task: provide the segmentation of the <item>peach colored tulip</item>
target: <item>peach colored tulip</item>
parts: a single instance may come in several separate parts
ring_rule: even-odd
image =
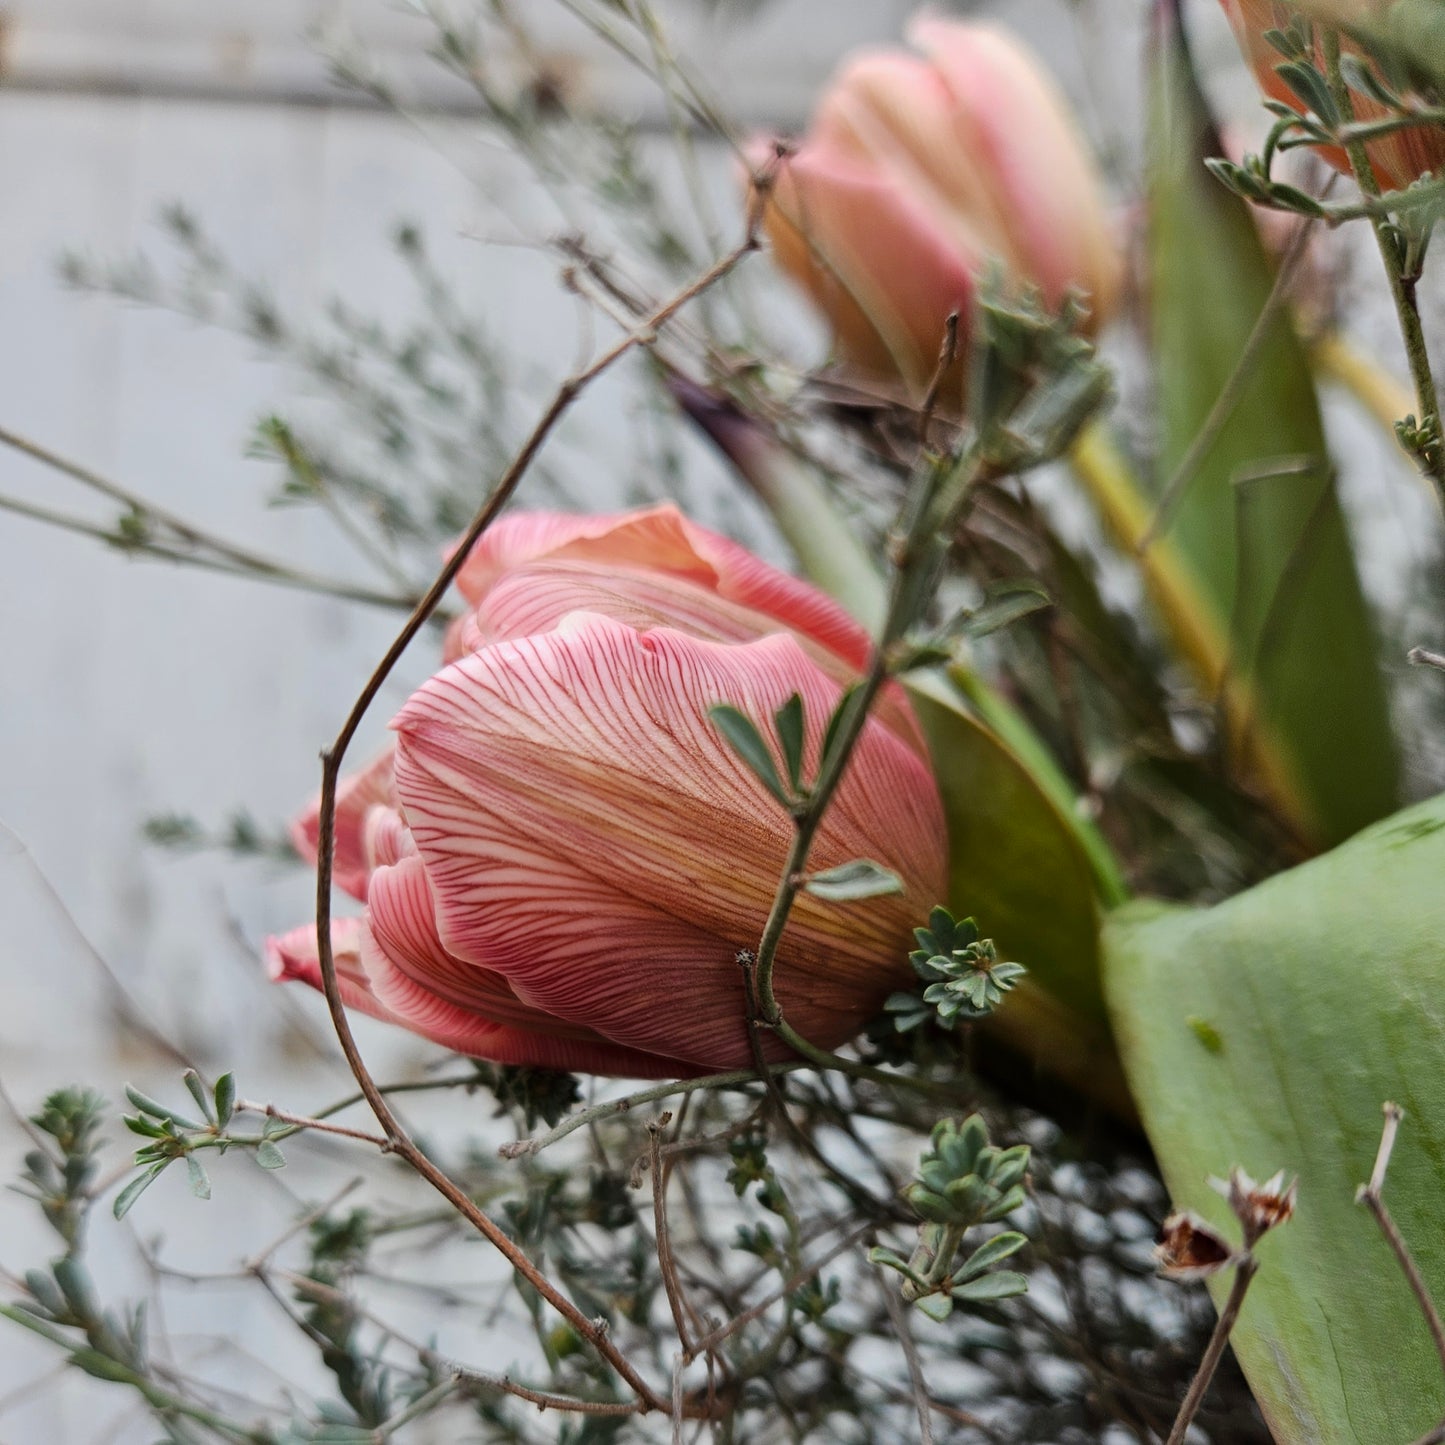
[[[732,702],[768,733],[773,712],[795,691],[804,698],[807,769],[815,768],[824,722],[868,654],[867,635],[827,598],[665,506],[616,517],[515,516],[495,526],[464,563],[457,582],[473,608],[448,639],[449,665],[417,691],[394,721],[397,746],[342,787],[337,810],[337,883],[368,903],[363,920],[338,922],[333,940],[344,1001],[461,1051],[496,1061],[662,1077],[749,1063],[738,950],[757,945],[792,833],[784,812],[722,740],[707,714],[712,703]],[[816,870],[868,856],[899,873],[905,894],[846,904],[800,898],[779,954],[775,983],[785,1015],[806,1036],[830,1048],[849,1038],[908,977],[910,928],[943,893],[947,842],[935,785],[908,704],[894,691],[866,728],[812,853]],[[268,944],[273,975],[319,983],[314,930],[299,929]],[[316,806],[292,830],[301,851],[315,857]],[[768,1037],[771,1058],[787,1052]]]
[[[878,378],[900,377],[916,396],[935,371],[948,314],[957,308],[966,339],[969,313],[984,268],[995,261],[1016,285],[1034,287],[1055,307],[1073,287],[1085,294],[1097,324],[1114,305],[1122,270],[1095,171],[1065,99],[1023,46],[1002,28],[921,16],[910,25],[907,38],[921,54],[865,50],[848,62],[823,96],[807,137],[778,165],[763,219],[777,259],[830,319],[845,359]],[[749,154],[761,172],[775,145],[761,142]]]
[[[1299,10],[1275,0],[1221,0],[1241,49],[1263,91],[1270,98],[1303,112],[1304,104],[1278,74],[1276,68],[1285,59],[1264,37],[1265,30],[1285,27]],[[1438,172],[1445,167],[1445,129],[1437,125],[1422,125],[1399,130],[1370,141],[1365,148],[1380,186],[1386,190],[1401,189],[1428,172]],[[1366,0],[1340,0],[1328,8],[1341,22],[1353,16],[1362,18],[1382,8]],[[1385,118],[1390,112],[1368,97],[1352,91],[1351,98],[1356,120],[1367,122]],[[1344,149],[1324,147],[1318,153],[1334,167],[1348,175],[1351,169]],[[1358,47],[1343,39],[1342,50],[1358,53]],[[1316,63],[1323,67],[1323,51],[1316,45]]]

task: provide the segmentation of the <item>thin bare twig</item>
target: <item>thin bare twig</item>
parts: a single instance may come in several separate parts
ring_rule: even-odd
[[[710,1333],[695,1344],[687,1358],[689,1362],[703,1354],[712,1352],[720,1344],[739,1330],[761,1317],[770,1308],[797,1291],[831,1262],[867,1237],[876,1226],[870,1222],[854,1230],[758,1303]]]
[[[545,1134],[504,1144],[497,1149],[500,1157],[509,1159],[538,1154],[576,1130],[608,1117],[625,1113],[640,1105],[696,1091],[730,1087],[758,1081],[759,1075],[753,1070],[740,1070],[659,1084],[630,1094],[618,1099],[600,1102],[566,1117]],[[772,1066],[774,1073],[785,1073],[813,1067],[806,1062],[796,1061]]]
[[[1357,1191],[1356,1200],[1370,1210],[1408,1282],[1429,1329],[1441,1366],[1445,1371],[1445,1324],[1430,1294],[1428,1287],[1383,1199],[1383,1187],[1403,1112],[1397,1104],[1388,1101],[1383,1105],[1384,1121],[1380,1142],[1370,1180]]]
[[[404,1128],[376,1084],[357,1047],[341,998],[330,934],[330,900],[335,841],[336,795],[342,761],[363,717],[408,645],[423,627],[474,546],[507,503],[558,421],[588,384],[633,348],[650,344],[658,328],[695,297],[732,270],[759,246],[760,203],[753,206],[742,242],[589,365],[563,381],[524,444],[490,492],[453,552],[360,692],[333,744],[324,752],[318,824],[318,856],[316,906],[318,953],[323,986],[336,1035],[358,1084],[396,1152],[494,1246],[551,1307],[556,1310],[638,1396],[638,1409],[668,1411],[671,1405],[649,1386],[606,1333],[605,1323],[591,1320],[546,1278],[527,1255],[465,1192],[424,1154]]]
[[[1250,1284],[1258,1269],[1258,1264],[1251,1252],[1246,1252],[1237,1260],[1233,1283],[1226,1303],[1220,1314],[1206,1350],[1172,1427],[1165,1445],[1183,1445],[1188,1429],[1198,1412],[1221,1360]]]
[[[650,1168],[653,1198],[656,1253],[660,1275],[684,1355],[689,1348],[689,1336],[686,1319],[687,1309],[673,1256],[666,1215],[665,1192],[669,1165],[664,1161],[662,1149],[662,1133],[674,1116],[665,1111],[659,1118],[648,1123]],[[675,1374],[674,1393],[680,1390],[681,1370]]]
[[[875,1270],[874,1275],[883,1297],[885,1307],[900,1347],[904,1355],[920,1428],[920,1445],[933,1445],[932,1418],[932,1407],[916,1346],[902,1301],[895,1289]]]
[[[120,552],[275,585],[393,609],[410,609],[415,603],[414,597],[382,592],[318,574],[310,573],[270,558],[264,566],[244,565],[199,551],[190,551],[145,537],[124,537],[113,528],[81,517],[10,496],[0,495],[0,509],[61,530],[95,539]]]
[[[276,1120],[298,1130],[314,1130],[371,1144],[385,1152],[390,1152],[392,1145],[388,1138],[374,1133],[328,1122],[318,1118],[290,1113],[272,1104],[264,1104],[248,1100],[238,1100],[234,1107],[238,1112],[255,1114]]]
[[[420,1357],[423,1365],[443,1371],[465,1388],[491,1390],[509,1394],[533,1404],[540,1410],[550,1409],[574,1413],[615,1417],[637,1414],[647,1408],[642,1401],[626,1402],[588,1401],[536,1389],[519,1383],[506,1375],[494,1375],[455,1363],[429,1350],[423,1350]]]
[[[931,425],[944,379],[956,360],[959,323],[959,312],[955,309],[946,317],[938,362],[928,387],[919,415],[918,430],[920,447],[927,451]]]

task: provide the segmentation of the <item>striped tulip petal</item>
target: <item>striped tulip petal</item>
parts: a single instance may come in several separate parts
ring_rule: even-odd
[[[519,568],[492,586],[475,610],[457,624],[464,645],[452,659],[496,642],[551,631],[571,612],[583,611],[605,616],[641,632],[667,626],[711,642],[748,642],[781,629],[777,620],[765,612],[726,599],[687,580],[667,574],[622,569],[597,563],[548,560]],[[892,683],[881,694],[873,714],[925,757],[927,748],[902,688]],[[846,659],[811,636],[797,633],[798,644],[817,667],[844,688],[856,679],[861,665],[852,657]]]
[[[341,998],[346,1007],[388,1021],[395,1019],[374,996],[360,956],[362,921],[356,918],[334,919],[331,926],[332,951]],[[323,992],[316,926],[309,924],[267,939],[265,949],[268,974],[274,982],[299,981]]]
[[[787,634],[726,646],[663,629],[643,633],[596,615],[574,614],[555,631],[489,647],[446,668],[412,698],[398,718],[397,789],[433,893],[438,934],[447,954],[503,974],[519,999],[630,1047],[715,1067],[740,1066],[748,1057],[736,950],[754,945],[772,899],[791,831],[785,815],[722,741],[708,717],[709,706],[726,700],[764,724],[792,691],[802,694],[809,722],[809,766],[815,766],[821,729],[840,691]],[[827,1045],[849,1038],[907,972],[908,928],[942,892],[943,826],[932,778],[921,759],[886,727],[870,722],[814,850],[813,866],[824,869],[860,856],[875,857],[903,877],[908,895],[848,906],[801,899],[779,958],[776,983],[784,1009],[801,1032]]]
[[[494,525],[475,546],[457,576],[458,589],[475,605],[509,572],[540,561],[589,563],[634,577],[642,575],[690,583],[704,592],[770,619],[769,631],[781,626],[809,638],[860,672],[868,663],[869,634],[837,603],[816,588],[762,561],[737,543],[690,521],[671,502],[622,514],[590,516],[538,512],[513,514]]]

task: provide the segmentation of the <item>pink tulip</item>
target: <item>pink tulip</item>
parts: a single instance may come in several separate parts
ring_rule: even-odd
[[[1276,67],[1286,60],[1264,37],[1265,30],[1286,27],[1298,10],[1277,0],[1221,0],[1238,42],[1262,90],[1270,98],[1303,113],[1304,103],[1277,73]],[[1369,141],[1365,148],[1377,180],[1384,190],[1402,189],[1425,174],[1445,169],[1445,128],[1433,123],[1397,130]],[[1330,17],[1342,23],[1379,13],[1384,7],[1367,0],[1337,0],[1327,8]],[[1350,92],[1356,121],[1367,122],[1388,118],[1393,113],[1364,94]],[[1352,172],[1346,152],[1341,148],[1322,147],[1317,151],[1329,164],[1348,175]],[[1344,38],[1341,50],[1359,54],[1358,48]],[[1317,41],[1315,63],[1323,68],[1323,50]]]
[[[336,882],[368,904],[363,919],[338,922],[333,939],[344,1001],[465,1053],[506,1062],[641,1076],[673,1076],[749,1063],[739,951],[757,946],[792,834],[788,817],[720,737],[707,712],[719,701],[741,708],[768,736],[774,711],[795,691],[805,702],[807,770],[815,769],[825,720],[868,656],[868,636],[825,596],[664,506],[616,517],[514,516],[493,527],[463,565],[457,583],[473,609],[448,638],[449,665],[417,691],[394,721],[396,748],[342,786],[337,805]],[[800,898],[779,952],[774,982],[786,1017],[803,1035],[828,1048],[847,1040],[908,977],[910,928],[943,893],[947,845],[940,804],[917,727],[900,692],[892,689],[866,727],[810,859],[816,871],[867,856],[898,873],[906,893],[847,904]],[[319,983],[314,930],[299,929],[268,944],[273,975]],[[292,830],[299,849],[315,857],[316,806]],[[788,1051],[765,1034],[770,1058]]]
[[[958,309],[964,340],[980,277],[991,262],[999,264],[1013,284],[1036,287],[1047,304],[1057,307],[1072,288],[1085,293],[1096,323],[1114,306],[1121,268],[1095,172],[1067,103],[1025,48],[1002,28],[923,15],[911,24],[907,37],[921,54],[866,50],[847,63],[823,97],[807,137],[778,166],[763,218],[778,261],[830,319],[845,359],[878,378],[899,377],[916,396],[935,372],[948,314]],[[750,153],[755,172],[763,171],[776,146],[765,142]]]

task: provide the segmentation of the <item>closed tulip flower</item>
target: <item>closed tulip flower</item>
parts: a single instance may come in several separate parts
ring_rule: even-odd
[[[1270,98],[1303,113],[1305,104],[1276,72],[1286,58],[1264,37],[1267,30],[1287,27],[1299,10],[1275,0],[1222,0],[1238,43],[1262,90]],[[1385,190],[1402,189],[1425,174],[1445,169],[1445,128],[1433,123],[1401,128],[1368,141],[1365,149],[1379,185]],[[1342,23],[1380,13],[1386,8],[1369,0],[1336,0],[1326,8],[1328,15]],[[1394,114],[1368,96],[1352,90],[1350,99],[1357,122],[1379,121]],[[1349,160],[1342,148],[1321,147],[1318,153],[1338,170],[1350,174]],[[1323,50],[1316,44],[1315,63],[1323,68]],[[1341,42],[1343,51],[1358,50],[1346,39]]]
[[[825,596],[665,507],[614,517],[519,515],[495,525],[464,563],[457,580],[472,609],[450,634],[447,666],[414,694],[394,721],[396,747],[340,788],[336,816],[336,883],[368,904],[363,918],[336,923],[332,945],[344,1001],[467,1054],[503,1062],[642,1076],[668,1076],[745,1066],[750,1061],[738,951],[757,945],[792,835],[788,816],[718,734],[708,710],[722,701],[738,707],[764,731],[790,694],[802,696],[806,721],[805,770],[816,769],[822,730],[843,689],[867,661],[868,636]],[[909,976],[910,928],[943,893],[946,851],[944,823],[926,753],[903,695],[891,689],[866,727],[813,848],[812,869],[870,857],[899,874],[904,894],[845,903],[800,897],[776,959],[775,986],[786,1017],[803,1035],[828,1048],[847,1040]],[[270,940],[273,974],[320,983],[314,928]],[[315,857],[317,809],[313,806],[293,830],[299,848]],[[786,1057],[786,1048],[767,1036],[769,1057]]]
[[[1084,294],[1095,324],[1110,312],[1117,294],[1121,268],[1095,170],[1065,99],[1023,46],[1002,28],[922,16],[907,31],[917,54],[889,50],[865,51],[848,62],[824,94],[807,135],[775,168],[762,216],[778,262],[802,285],[833,325],[840,352],[854,367],[881,379],[900,378],[916,397],[936,370],[947,317],[957,309],[965,341],[972,304],[985,269],[996,263],[1012,286],[1035,288],[1055,308],[1072,289]],[[759,144],[749,156],[761,175],[775,146]]]

